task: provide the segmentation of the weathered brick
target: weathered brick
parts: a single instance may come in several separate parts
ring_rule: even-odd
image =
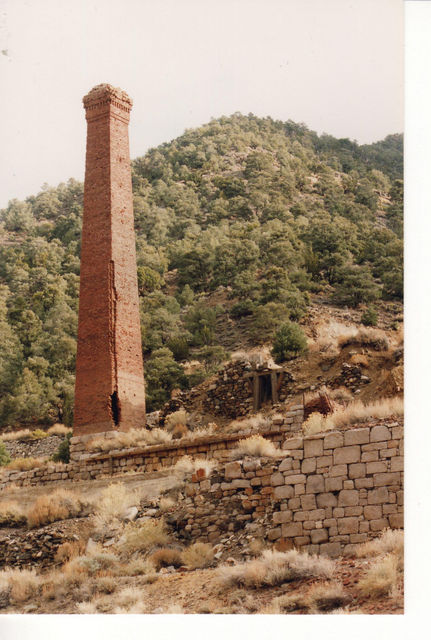
[[[349,506],[355,506],[359,504],[359,491],[352,489],[354,490],[344,490],[340,491],[338,498],[338,507]]]
[[[284,511],[276,512],[273,513],[273,520],[275,524],[287,523],[292,521],[292,511],[288,510]]]
[[[301,522],[296,522],[292,523],[287,523],[283,524],[281,528],[281,532],[283,537],[289,538],[297,536],[302,536],[303,532],[303,527]]]
[[[384,461],[377,461],[375,462],[371,462],[367,463],[366,468],[367,474],[381,473],[387,471],[387,463]]]
[[[268,539],[271,541],[273,541],[281,537],[282,533],[282,531],[281,527],[277,527],[273,529],[271,529],[268,533]]]
[[[338,448],[334,450],[334,465],[348,464],[358,462],[360,461],[361,454],[360,445],[354,445],[352,446]]]
[[[382,504],[388,502],[389,494],[387,487],[381,487],[376,489],[368,491],[368,505],[378,504]]]
[[[300,497],[301,503],[301,508],[304,510],[316,509],[316,499],[314,495],[303,495]]]
[[[294,492],[293,487],[285,485],[283,486],[277,486],[274,490],[273,496],[275,500],[279,500],[284,499],[293,498],[294,494]]]
[[[292,470],[293,461],[292,458],[288,457],[287,457],[280,463],[279,468],[279,472],[288,471]]]
[[[323,529],[315,529],[310,532],[311,540],[312,544],[319,544],[327,541],[328,539],[328,533],[327,529],[321,528]]]
[[[285,481],[285,479],[282,473],[276,473],[271,476],[271,485],[274,487],[281,485],[284,485]]]
[[[370,440],[370,428],[361,428],[359,429],[353,429],[345,432],[344,437],[344,442],[345,446],[352,445],[367,444]]]
[[[285,441],[282,446],[283,451],[284,450],[293,450],[302,448],[303,444],[303,438],[292,438],[285,440]]]
[[[381,519],[371,520],[369,522],[371,531],[379,531],[383,530],[388,527],[388,519],[386,518],[379,518]]]
[[[337,491],[341,490],[343,487],[343,478],[341,477],[333,477],[335,478],[329,477],[331,478],[325,478],[325,490],[326,492]]]
[[[285,475],[285,483],[291,485],[296,484],[305,483],[307,477],[303,474],[294,474],[292,475]]]
[[[388,428],[384,425],[378,425],[371,428],[370,437],[370,443],[379,442],[387,440],[391,440],[392,435]]]
[[[338,530],[340,535],[353,534],[358,533],[359,525],[359,519],[356,517],[345,517],[337,520]]]
[[[226,464],[225,469],[225,479],[228,480],[242,477],[242,469],[240,463],[235,461],[236,462],[231,462]]]
[[[324,449],[333,449],[338,448],[343,446],[344,444],[343,434],[339,432],[333,432],[335,433],[330,433],[325,436],[323,441]]]
[[[305,458],[302,462],[301,469],[301,473],[306,474],[315,472],[316,468],[316,458]]]
[[[396,472],[403,471],[404,469],[404,460],[402,456],[398,456],[396,457],[392,457],[390,464],[391,472]]]
[[[394,514],[390,514],[388,517],[390,525],[393,528],[403,528],[404,524],[403,513],[398,513]]]
[[[325,488],[323,475],[308,475],[306,483],[306,493],[319,493],[324,492]]]
[[[328,492],[326,493],[321,493],[316,496],[317,506],[320,507],[328,507],[326,506],[335,507],[337,506],[337,499],[335,495],[332,493]]]
[[[320,553],[329,557],[334,557],[332,558],[338,557],[341,553],[341,544],[338,542],[330,542],[328,543],[324,543],[320,545]]]
[[[377,461],[379,458],[379,452],[377,451],[363,451],[361,455],[361,462],[370,462]]]
[[[349,465],[348,472],[349,478],[352,479],[362,478],[365,477],[366,473],[366,468],[364,463],[354,463]]]
[[[365,477],[367,478],[359,478],[354,480],[355,488],[357,489],[366,488],[370,488],[374,487],[374,483],[373,478],[369,477]]]
[[[343,476],[347,477],[348,469],[347,464],[340,464],[338,465],[333,465],[329,470],[329,477],[336,477]]]
[[[369,506],[364,506],[364,517],[368,520],[374,520],[378,519],[382,517],[382,506],[380,505],[367,505]]]
[[[304,457],[307,458],[323,455],[323,438],[318,439],[304,440]]]
[[[400,472],[394,473],[378,473],[374,475],[374,485],[377,487],[395,485],[400,483]]]

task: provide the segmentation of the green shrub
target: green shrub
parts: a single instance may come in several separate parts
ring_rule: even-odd
[[[240,318],[246,316],[252,315],[256,305],[252,300],[248,299],[237,302],[233,305],[229,311],[229,315],[234,318]]]
[[[57,462],[61,462],[68,463],[70,460],[70,440],[72,436],[72,432],[69,432],[64,439],[59,445],[57,450],[52,457],[53,461]]]
[[[172,352],[176,361],[186,360],[189,354],[190,349],[189,345],[187,341],[184,337],[180,336],[173,336],[167,341],[166,345],[168,349]]]
[[[37,429],[31,432],[31,439],[34,440],[44,439],[44,438],[48,437],[49,434],[44,431],[40,429]]]
[[[279,328],[274,337],[272,351],[272,355],[276,362],[281,362],[295,357],[304,352],[307,348],[307,342],[306,337],[300,326],[293,322],[286,322]]]
[[[376,326],[378,321],[378,314],[375,308],[371,306],[369,306],[363,313],[361,317],[361,323],[367,326]]]
[[[10,456],[3,441],[3,440],[0,439],[0,466],[4,466],[8,464],[11,460]]]

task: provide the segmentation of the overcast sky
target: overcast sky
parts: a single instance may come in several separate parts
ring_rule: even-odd
[[[0,208],[14,197],[22,198],[38,192],[44,182],[54,185],[71,177],[83,180],[86,128],[81,99],[94,86],[106,81],[127,91],[134,101],[130,128],[131,158],[141,155],[149,148],[177,137],[187,128],[199,126],[214,117],[240,112],[306,123],[311,129],[364,143],[376,141],[403,129],[403,0],[120,0],[0,0],[0,84],[1,88],[0,127]]]

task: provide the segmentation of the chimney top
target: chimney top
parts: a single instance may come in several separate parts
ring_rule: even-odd
[[[84,108],[86,109],[113,102],[117,104],[128,111],[131,110],[133,103],[131,99],[126,92],[107,83],[103,83],[94,87],[83,99]]]

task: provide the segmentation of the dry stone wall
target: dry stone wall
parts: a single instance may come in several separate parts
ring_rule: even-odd
[[[185,455],[197,458],[222,459],[228,455],[228,451],[236,447],[238,441],[251,435],[249,431],[243,431],[233,434],[220,434],[192,439],[183,439],[167,444],[155,445],[142,448],[112,450],[106,453],[90,453],[86,448],[87,442],[95,437],[91,434],[71,438],[71,462],[67,464],[58,463],[23,472],[4,470],[0,476],[0,491],[10,485],[25,486],[62,482],[66,480],[88,480],[99,477],[134,472],[150,472],[159,471],[172,465]],[[297,405],[290,408],[283,416],[273,417],[271,426],[265,431],[259,432],[266,438],[280,444],[286,439],[286,434],[298,432],[303,421],[303,405]],[[115,438],[115,432],[109,431],[97,435],[106,439]]]
[[[335,431],[314,436],[289,438],[283,442],[282,449],[290,451],[282,461],[269,459],[247,459],[230,462],[207,478],[202,471],[194,474],[185,490],[186,497],[179,508],[178,527],[194,540],[215,543],[228,533],[243,530],[277,544],[278,548],[300,547],[312,553],[322,553],[332,556],[352,553],[356,545],[378,535],[384,528],[403,528],[403,429],[401,423],[393,422],[343,431]]]

